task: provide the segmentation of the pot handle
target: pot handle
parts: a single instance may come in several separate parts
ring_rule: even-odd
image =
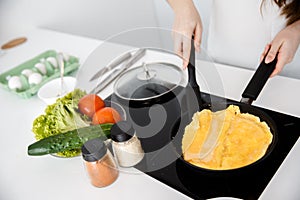
[[[266,83],[268,79],[274,70],[277,62],[277,57],[278,55],[277,54],[273,61],[267,64],[265,62],[265,57],[258,67],[256,71],[252,77],[250,81],[246,87],[242,95],[243,99],[242,98],[242,102],[247,102],[251,105],[252,101],[256,100],[261,91]],[[244,100],[247,99],[247,101]]]

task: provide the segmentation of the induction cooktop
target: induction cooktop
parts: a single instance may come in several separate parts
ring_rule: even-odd
[[[232,197],[244,199],[258,199],[261,194],[268,184],[295,143],[300,135],[300,119],[295,117],[269,110],[257,107],[271,117],[275,122],[278,132],[278,140],[275,148],[269,156],[259,165],[252,167],[245,171],[237,171],[233,173],[219,173],[196,171],[188,170],[182,160],[176,156],[176,152],[172,146],[172,139],[171,134],[174,124],[170,123],[176,121],[174,114],[174,119],[168,119],[166,125],[167,127],[150,137],[140,137],[141,142],[147,156],[135,167],[150,176],[182,193],[194,199],[205,199],[217,197]],[[220,101],[224,101],[235,102],[232,100],[210,95],[206,93],[201,94],[203,102]],[[137,113],[142,111],[137,109]],[[133,110],[132,116],[135,114]],[[141,116],[141,113],[136,114]],[[143,114],[148,115],[148,113]]]

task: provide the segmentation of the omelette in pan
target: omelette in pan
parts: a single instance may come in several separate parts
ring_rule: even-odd
[[[185,129],[182,141],[182,150],[184,160],[196,166],[203,168],[215,170],[226,170],[239,168],[253,163],[263,157],[272,141],[273,136],[268,125],[264,122],[261,122],[259,118],[249,113],[241,113],[239,107],[231,104],[227,109],[221,111],[213,112],[207,108],[194,114],[192,121]],[[214,136],[214,139],[208,139]],[[208,143],[213,140],[213,143]],[[210,146],[209,150],[206,148]]]

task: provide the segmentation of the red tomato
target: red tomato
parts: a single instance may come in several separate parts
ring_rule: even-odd
[[[88,117],[92,118],[95,113],[96,112],[102,108],[105,107],[105,103],[104,102],[100,97],[95,94],[89,94],[87,95],[86,95],[80,99],[78,105],[79,111],[83,114],[87,115]]]
[[[106,107],[99,110],[94,114],[93,118],[93,122],[91,122],[95,125],[98,124],[111,123],[115,123],[119,121],[121,121],[121,117],[119,113],[113,108],[109,107]]]

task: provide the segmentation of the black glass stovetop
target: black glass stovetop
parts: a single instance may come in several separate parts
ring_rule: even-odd
[[[300,135],[300,119],[295,117],[269,110],[257,107],[271,117],[275,122],[278,132],[278,142],[275,148],[269,156],[260,165],[250,168],[246,171],[239,171],[232,173],[223,173],[203,172],[193,171],[186,169],[181,159],[176,156],[176,151],[172,148],[170,136],[174,124],[166,122],[167,128],[157,133],[152,137],[140,138],[143,147],[146,153],[150,152],[151,156],[146,156],[143,161],[135,167],[150,176],[186,195],[194,199],[205,199],[217,197],[232,197],[244,199],[258,199],[261,194],[266,187],[297,140]],[[224,100],[223,98],[214,96],[205,93],[201,93],[203,102],[218,101]],[[230,102],[234,101],[226,99]],[[151,154],[152,151],[156,153]],[[135,113],[131,113],[133,116]],[[142,113],[136,113],[140,115]],[[162,146],[168,146],[165,148]]]

